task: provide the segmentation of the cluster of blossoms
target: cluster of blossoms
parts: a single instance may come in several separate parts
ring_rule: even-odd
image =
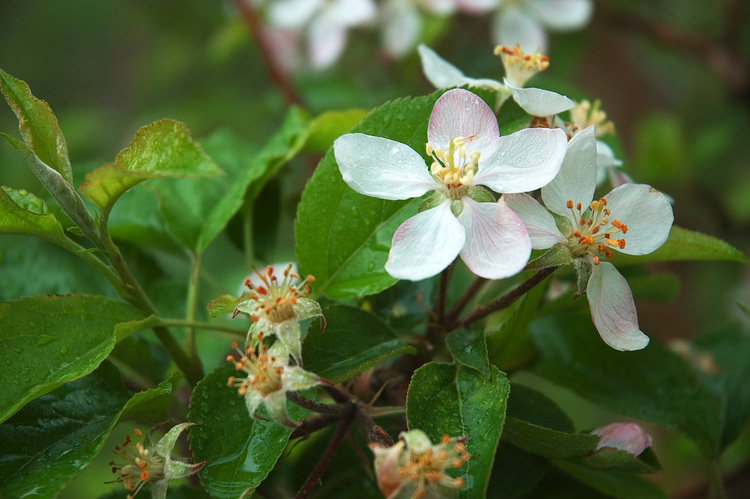
[[[113,461],[109,463],[113,473],[119,474],[115,482],[122,483],[123,487],[131,493],[127,497],[131,499],[144,487],[150,488],[151,494],[154,499],[165,499],[169,480],[187,477],[199,471],[206,462],[192,464],[171,458],[171,454],[179,435],[193,423],[182,423],[172,428],[156,443],[152,444],[148,434],[143,442],[133,442],[128,434],[122,445],[115,448],[114,453],[125,460],[128,464],[119,464]],[[134,434],[139,437],[143,436],[139,429],[135,429]]]
[[[244,397],[249,414],[257,418],[257,411],[262,404],[271,418],[283,426],[293,428],[297,425],[289,417],[286,402],[286,392],[309,388],[327,381],[302,368],[300,321],[322,315],[319,304],[307,296],[310,291],[309,282],[315,281],[311,275],[303,279],[293,271],[290,263],[282,272],[282,277],[277,276],[274,266],[269,266],[262,272],[256,270],[254,276],[246,278],[244,285],[249,291],[243,293],[237,301],[232,316],[244,313],[250,317],[251,323],[243,350],[235,341],[231,345],[238,355],[229,355],[226,360],[233,363],[242,376],[229,378],[227,386],[236,387],[239,394]],[[270,347],[266,345],[265,338],[273,336],[277,339]]]
[[[454,438],[444,435],[439,444],[433,444],[423,431],[417,429],[401,433],[399,441],[388,449],[373,443],[368,444],[375,456],[374,463],[378,486],[386,498],[440,498],[455,497],[465,483],[462,478],[446,474],[445,469],[461,467],[469,458],[464,442],[466,438]]]
[[[486,87],[498,92],[498,108],[509,95],[532,116],[527,127],[501,138],[495,113],[481,98],[464,89],[447,90],[436,102],[429,120],[426,153],[432,160],[428,169],[421,155],[405,144],[364,134],[347,134],[334,141],[334,154],[345,183],[360,194],[393,200],[409,199],[434,191],[420,206],[419,212],[396,229],[385,270],[392,276],[416,281],[437,275],[459,256],[474,274],[494,280],[514,275],[522,270],[573,263],[578,275],[578,294],[587,294],[594,323],[605,342],[617,350],[644,349],[649,340],[639,329],[634,302],[628,284],[611,263],[604,261],[616,251],[631,255],[643,255],[654,251],[666,241],[674,218],[668,197],[647,185],[621,182],[610,193],[594,199],[599,170],[618,166],[610,150],[595,137],[614,130],[597,104],[575,103],[564,96],[545,90],[522,87],[531,76],[547,67],[550,61],[539,53],[527,56],[518,48],[499,47],[497,51],[507,68],[504,82],[471,79],[425,46],[419,47],[426,76],[438,87],[465,85]],[[526,267],[532,249],[551,249]],[[540,188],[544,206],[525,193]],[[571,120],[562,120],[556,114],[571,110]],[[501,195],[497,201],[491,191]]]
[[[255,0],[255,4],[266,13],[267,33],[278,60],[290,69],[300,66],[301,59],[297,53],[299,42],[304,39],[311,67],[318,69],[328,67],[337,60],[345,48],[349,29],[360,27],[374,27],[381,30],[383,47],[390,56],[398,58],[408,55],[419,42],[424,23],[424,16],[443,17],[460,13],[470,15],[493,15],[492,39],[497,43],[512,46],[517,44],[526,51],[546,50],[547,40],[545,29],[569,31],[583,28],[589,21],[592,9],[591,0],[384,0],[378,2],[372,0]]]

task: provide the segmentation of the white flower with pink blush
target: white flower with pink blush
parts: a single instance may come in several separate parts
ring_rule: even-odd
[[[407,145],[389,139],[357,133],[343,135],[334,142],[334,154],[344,180],[354,190],[362,194],[388,200],[406,200],[435,191],[420,207],[420,212],[403,223],[395,232],[385,270],[394,277],[418,281],[438,274],[459,256],[475,275],[491,279],[508,277],[522,270],[530,255],[531,245],[527,231],[516,214],[502,202],[494,202],[494,197],[485,187],[499,193],[520,193],[539,188],[552,180],[558,172],[567,148],[566,135],[561,130],[525,129],[507,136],[500,136],[496,117],[484,100],[461,88],[444,93],[436,102],[429,120],[427,153],[433,160],[428,170],[422,156]]]
[[[590,433],[601,437],[600,441],[597,446],[597,450],[607,447],[621,450],[629,453],[637,457],[652,445],[652,437],[641,427],[635,423],[613,423],[611,424],[594,430]]]
[[[597,175],[597,152],[594,127],[589,127],[573,136],[570,141],[567,154],[557,177],[540,191],[546,208],[530,196],[523,194],[504,195],[501,199],[518,214],[526,226],[534,249],[554,248],[539,258],[536,265],[531,261],[530,268],[567,263],[574,263],[578,276],[578,289],[580,294],[587,294],[593,321],[603,340],[612,348],[623,351],[638,350],[646,347],[650,339],[640,330],[632,294],[626,281],[613,265],[603,260],[612,256],[613,250],[632,255],[643,255],[653,252],[667,240],[674,219],[670,202],[666,195],[645,184],[627,184],[619,186],[598,200],[594,200]]]

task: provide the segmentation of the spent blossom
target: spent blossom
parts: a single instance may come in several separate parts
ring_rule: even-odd
[[[457,493],[465,484],[463,478],[450,476],[444,471],[449,468],[460,468],[469,458],[465,444],[466,437],[458,438],[444,435],[439,444],[433,444],[423,431],[416,429],[401,433],[399,441],[388,449],[375,443],[370,443],[369,446],[374,454],[374,466],[379,488],[386,498],[442,498],[455,497]]]
[[[193,464],[174,459],[170,456],[179,436],[191,423],[183,423],[171,428],[157,443],[152,444],[148,435],[143,443],[132,441],[129,434],[121,446],[115,447],[114,453],[128,462],[123,465],[111,460],[112,472],[119,475],[115,481],[122,484],[125,489],[131,492],[127,497],[131,499],[144,487],[150,488],[152,497],[156,499],[165,499],[169,481],[174,479],[183,478],[198,472],[206,462]],[[135,436],[142,437],[141,431],[135,428]]]
[[[667,240],[673,221],[672,209],[667,196],[647,185],[639,184],[626,184],[616,188],[601,198],[594,199],[596,184],[596,148],[594,128],[590,127],[571,138],[564,163],[557,177],[542,189],[541,194],[546,208],[526,194],[506,195],[501,199],[517,213],[528,229],[533,249],[553,249],[530,264],[531,269],[563,263],[574,263],[578,276],[578,294],[587,294],[593,321],[603,340],[610,346],[618,350],[640,350],[648,344],[649,338],[640,330],[632,294],[626,281],[611,263],[604,261],[613,255],[613,250],[632,255],[643,255],[653,252]],[[559,216],[560,228],[550,211]]]
[[[344,180],[350,187],[361,194],[391,200],[404,200],[435,191],[422,205],[418,214],[405,221],[395,232],[385,269],[392,276],[416,281],[433,276],[442,271],[459,255],[472,272],[485,278],[496,279],[514,275],[524,267],[531,250],[528,234],[516,214],[502,202],[496,203],[486,187],[500,193],[515,193],[533,190],[549,182],[557,173],[565,153],[567,142],[565,134],[559,130],[526,129],[501,138],[494,113],[479,97],[463,89],[454,89],[443,94],[436,102],[429,120],[426,152],[433,160],[428,170],[421,155],[405,144],[384,138],[357,133],[343,135],[334,141],[334,154]]]
[[[643,452],[652,445],[652,437],[641,427],[635,423],[613,423],[609,425],[595,429],[591,433],[601,437],[600,441],[597,446],[597,450],[604,448],[613,448],[625,451],[635,456],[639,456]]]
[[[269,348],[263,343],[264,335],[259,333],[254,344],[246,347],[244,351],[240,350],[236,342],[231,343],[238,355],[229,355],[226,360],[234,364],[236,370],[244,373],[238,377],[230,377],[227,382],[227,386],[236,387],[239,394],[243,396],[250,416],[255,418],[257,410],[263,404],[271,418],[283,426],[294,428],[298,425],[290,419],[287,409],[286,392],[306,389],[320,384],[325,381],[313,373],[306,371],[300,367],[289,364],[289,352],[281,342],[277,341]]]

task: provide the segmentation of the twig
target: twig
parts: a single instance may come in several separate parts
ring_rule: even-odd
[[[339,415],[331,414],[319,414],[321,415],[306,419],[294,430],[290,436],[290,440],[298,438],[304,438],[317,431],[333,424],[339,420]]]
[[[304,397],[293,391],[288,391],[286,395],[287,399],[299,406],[314,412],[325,414],[329,414],[341,416],[341,415],[345,414],[351,410],[350,404],[345,403],[333,404],[326,404],[317,402]]]
[[[437,301],[434,308],[434,312],[438,323],[440,324],[444,323],[447,290],[450,282],[455,262],[454,262],[445,269],[441,274]]]
[[[295,105],[304,107],[303,100],[294,88],[287,74],[280,66],[274,57],[264,34],[263,26],[261,24],[255,9],[248,0],[234,0],[234,3],[248,28],[270,77],[288,105]]]
[[[376,424],[365,410],[363,404],[357,404],[355,408],[355,416],[366,432],[368,440],[376,443],[382,447],[390,447],[393,445],[393,441],[389,435],[380,426]]]
[[[450,324],[454,323],[459,314],[463,311],[464,308],[473,297],[486,280],[484,278],[477,276],[474,281],[470,284],[445,317],[445,323]]]
[[[318,484],[322,476],[336,451],[340,445],[353,419],[353,407],[349,406],[349,411],[340,418],[339,423],[332,437],[317,464],[303,485],[295,496],[295,499],[304,499],[311,493]]]
[[[450,329],[466,326],[494,312],[506,308],[534,287],[539,284],[556,270],[560,266],[553,266],[542,269],[514,289],[492,302],[486,305],[478,307],[472,312],[459,321],[460,322]]]

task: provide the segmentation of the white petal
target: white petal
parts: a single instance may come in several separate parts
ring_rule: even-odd
[[[522,109],[533,116],[548,116],[557,114],[575,107],[575,102],[565,96],[551,91],[535,88],[524,88],[516,87],[506,79],[505,82],[515,101]]]
[[[311,63],[313,67],[320,69],[326,68],[335,62],[341,54],[345,46],[347,37],[346,28],[332,24],[325,17],[318,17],[311,22],[308,31],[308,50]]]
[[[594,265],[587,287],[587,293],[593,322],[603,340],[612,348],[622,351],[630,351],[644,349],[649,342],[649,338],[639,329],[636,311],[631,291],[626,281],[613,265],[607,262],[603,262],[598,265]]]
[[[521,193],[519,194],[505,194],[501,198],[519,217],[525,226],[527,230],[533,249],[546,249],[551,247],[557,243],[567,243],[567,238],[561,233],[556,224],[554,218],[549,211],[533,198],[526,194]]]
[[[418,51],[420,56],[423,72],[430,83],[437,88],[446,88],[468,84],[468,79],[460,69],[441,57],[435,52],[424,44],[419,44]]]
[[[514,193],[531,191],[547,184],[557,175],[567,150],[567,136],[561,129],[524,129],[507,136],[500,137],[496,151],[488,157],[480,156],[477,173],[474,180],[476,185],[484,185],[499,193]]]
[[[479,151],[485,155],[495,148],[495,141],[499,136],[499,130],[496,116],[490,107],[480,98],[474,94],[464,89],[453,89],[443,94],[436,102],[430,117],[428,128],[428,141],[433,147],[446,149],[450,140],[461,136],[466,139],[466,152],[468,157],[474,151]]]
[[[455,0],[417,0],[419,4],[424,10],[433,14],[442,15],[447,15],[453,13],[456,9],[456,5]]]
[[[375,18],[377,12],[372,0],[336,0],[327,2],[327,6],[321,15],[326,17],[329,23],[344,27],[351,27],[363,24]]]
[[[458,8],[460,11],[471,14],[480,14],[488,12],[498,7],[498,0],[455,0]]]
[[[545,32],[538,22],[525,14],[515,7],[508,7],[499,11],[494,20],[492,30],[493,39],[496,44],[504,45],[508,47],[512,47],[518,44],[525,53],[530,54],[538,50],[546,54],[547,44],[547,37]]]
[[[324,0],[279,0],[269,5],[269,21],[272,26],[284,28],[300,29],[308,22],[322,5]]]
[[[466,238],[464,228],[450,210],[450,199],[437,207],[424,211],[405,221],[395,232],[388,260],[385,265],[385,270],[393,277],[415,281],[419,281],[438,274],[454,261],[463,247]]]
[[[626,240],[625,248],[618,250],[623,253],[633,255],[644,255],[652,252],[661,246],[667,239],[674,220],[672,208],[667,196],[645,184],[626,184],[616,188],[604,197],[607,201],[607,206],[611,211],[610,220],[617,220],[628,226],[628,232],[624,234],[620,233],[613,237]]]
[[[622,166],[622,161],[616,158],[613,151],[608,144],[602,141],[598,140],[596,141],[597,151],[597,168],[604,168],[612,166]]]
[[[596,145],[593,125],[574,135],[568,144],[567,152],[559,173],[549,184],[542,188],[541,194],[543,201],[547,208],[556,213],[572,219],[572,215],[566,204],[569,199],[576,203],[581,203],[584,211],[593,198],[596,187],[597,174],[596,167]]]
[[[466,230],[466,240],[464,248],[460,253],[461,258],[472,272],[478,276],[490,279],[499,279],[514,275],[521,271],[527,263],[531,253],[531,244],[526,229],[520,219],[504,202],[492,203],[478,203],[465,196],[463,210],[458,219]]]
[[[417,8],[414,4],[400,0],[388,2],[384,7],[384,20],[383,43],[385,48],[388,53],[395,57],[400,57],[405,55],[412,50],[418,39],[422,24],[422,20]]]
[[[525,6],[528,13],[547,27],[556,30],[573,30],[583,28],[589,21],[592,13],[593,7],[591,0],[527,0]]]
[[[402,200],[420,196],[437,187],[437,183],[430,174],[422,157],[407,145],[388,139],[357,133],[343,135],[334,141],[334,154],[344,181],[354,190],[365,195],[392,200]]]

